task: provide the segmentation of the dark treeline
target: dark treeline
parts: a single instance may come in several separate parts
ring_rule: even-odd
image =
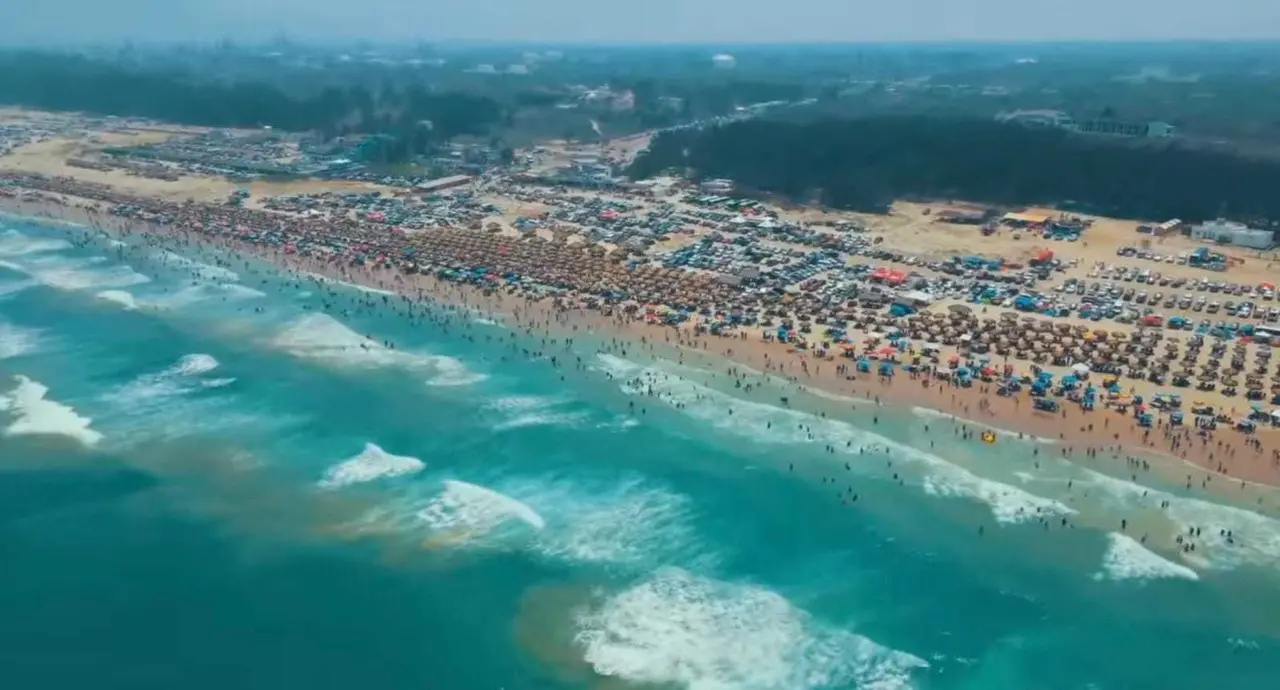
[[[414,137],[414,143],[464,134],[482,135],[505,118],[504,108],[492,99],[458,92],[436,93],[416,84],[399,88],[371,88],[365,84],[286,90],[268,81],[227,83],[162,69],[150,69],[74,55],[42,52],[0,52],[0,104],[108,115],[145,117],[181,124],[220,127],[271,127],[291,131],[317,130],[329,135],[386,131],[402,138]]]
[[[781,195],[796,200],[816,200],[835,208],[876,211],[901,198],[958,199],[1003,205],[1047,205],[1127,218],[1200,220],[1222,216],[1254,221],[1280,220],[1280,163],[1181,147],[1170,143],[1136,142],[1071,135],[1058,131],[1023,128],[984,120],[917,117],[880,117],[800,123],[754,120],[699,131],[687,130],[660,135],[628,172],[639,179],[670,168],[682,169],[697,178],[732,178],[743,188]]]

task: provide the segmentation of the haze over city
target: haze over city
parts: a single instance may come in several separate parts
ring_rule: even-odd
[[[999,41],[1078,40],[1263,40],[1280,38],[1280,3],[1269,0],[1226,0],[1219,2],[1144,0],[1049,0],[1033,2],[1014,0],[899,0],[891,3],[866,0],[652,0],[641,4],[619,0],[497,0],[426,2],[407,0],[273,0],[267,3],[254,0],[9,0],[0,23],[0,42],[43,43],[134,41],[207,41],[225,38],[260,40],[283,34],[302,40],[421,40],[512,41],[546,43],[735,43],[995,40]]]

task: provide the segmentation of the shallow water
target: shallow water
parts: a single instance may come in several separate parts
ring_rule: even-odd
[[[948,419],[854,401],[800,397],[773,381],[739,389],[718,362],[575,334],[573,346],[525,333],[508,318],[407,306],[393,296],[274,270],[213,252],[127,240],[123,247],[10,218],[0,229],[0,568],[0,678],[5,688],[341,687],[556,688],[678,687],[705,690],[796,688],[961,688],[966,690],[1277,687],[1280,673],[1280,521],[1174,487],[1143,487],[1126,480],[1124,467],[1080,467],[1055,458],[1054,446],[1004,436],[995,446],[961,441]],[[1183,554],[1176,539],[1199,526],[1195,552]]]

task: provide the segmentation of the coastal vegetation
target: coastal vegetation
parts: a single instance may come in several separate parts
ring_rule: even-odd
[[[294,85],[292,89],[271,81],[230,81],[188,71],[176,66],[145,67],[63,53],[18,51],[0,53],[0,104],[56,111],[75,111],[101,115],[146,117],[178,124],[217,127],[252,128],[268,126],[287,131],[319,131],[330,136],[355,133],[389,132],[420,149],[430,140],[441,140],[464,134],[483,135],[506,118],[505,109],[494,99],[461,91],[434,92],[421,85],[371,89],[366,83]]]
[[[1169,142],[1132,142],[1002,124],[983,119],[916,116],[886,116],[801,122],[754,120],[710,128],[663,133],[629,168],[631,178],[644,178],[672,168],[696,178],[732,178],[743,190],[772,194],[798,201],[816,201],[833,208],[869,211],[883,210],[896,199],[958,199],[1004,205],[1042,205],[1127,218],[1201,220],[1225,215],[1261,223],[1280,218],[1280,162],[1187,147]]]

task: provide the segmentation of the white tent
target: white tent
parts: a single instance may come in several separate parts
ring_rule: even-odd
[[[1089,366],[1084,363],[1077,363],[1072,366],[1072,372],[1079,377],[1085,377],[1089,374],[1090,370]]]

